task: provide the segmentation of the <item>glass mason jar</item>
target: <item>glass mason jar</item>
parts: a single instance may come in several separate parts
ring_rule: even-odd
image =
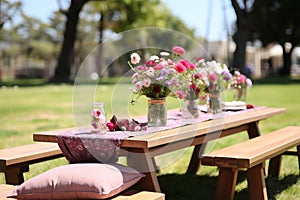
[[[148,120],[148,126],[151,127],[161,126],[165,126],[167,122],[167,108],[166,99],[164,98],[149,98],[148,101],[148,112],[147,116]]]
[[[239,101],[246,102],[247,96],[247,87],[238,87],[240,88],[235,88],[234,95],[234,101]]]
[[[99,133],[106,133],[106,113],[104,107],[104,103],[102,102],[95,102],[94,104],[93,102],[92,118],[91,122],[92,128],[93,126],[92,132]]]
[[[222,113],[222,102],[220,97],[220,93],[211,93],[209,94],[208,103],[208,112],[214,114]]]
[[[186,100],[184,103],[184,105],[182,109],[182,114],[183,118],[198,118],[199,116],[200,111],[199,106],[197,100],[197,99],[193,100]]]

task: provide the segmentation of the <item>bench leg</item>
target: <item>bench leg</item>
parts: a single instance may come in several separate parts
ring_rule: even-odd
[[[220,168],[217,186],[215,199],[218,200],[225,200],[223,199],[229,200],[233,200],[234,198],[235,189],[238,172],[238,169],[226,168]]]
[[[250,200],[268,200],[267,193],[267,191],[265,183],[264,172],[263,165],[261,164],[259,164],[247,170],[247,174],[248,188]]]
[[[297,152],[298,160],[299,174],[300,172],[300,146],[297,146]]]
[[[268,173],[268,175],[275,177],[279,177],[281,164],[282,156],[283,155],[279,155],[275,157],[270,159]]]
[[[186,174],[196,174],[199,169],[201,164],[200,159],[200,158],[203,153],[206,146],[206,143],[204,143],[202,144],[196,145],[194,148],[190,161],[188,168],[186,172]]]
[[[24,178],[23,173],[29,171],[29,166],[19,166],[21,167],[10,168],[5,170],[5,176],[6,184],[17,185],[19,185],[23,183],[24,182]]]

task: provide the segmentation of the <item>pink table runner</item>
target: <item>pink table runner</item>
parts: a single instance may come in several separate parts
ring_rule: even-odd
[[[168,111],[168,118],[167,125],[163,127],[150,127],[145,131],[133,132],[127,131],[123,131],[107,132],[106,134],[96,133],[91,133],[91,128],[87,127],[87,128],[76,129],[60,134],[57,138],[58,144],[66,158],[70,163],[81,163],[94,162],[109,163],[113,163],[118,161],[120,147],[122,142],[126,138],[146,134],[158,132],[190,124],[193,124],[213,119],[220,118],[237,114],[241,112],[247,112],[250,110],[246,110],[234,112],[224,112],[220,115],[213,115],[209,113],[201,113],[199,118],[193,118],[185,119],[181,117],[181,112],[172,110],[174,111]],[[142,122],[146,121],[146,118],[139,118],[138,121]],[[257,107],[253,109],[260,109],[263,107]]]

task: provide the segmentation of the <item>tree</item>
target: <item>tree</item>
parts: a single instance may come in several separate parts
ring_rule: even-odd
[[[300,44],[300,13],[295,10],[300,7],[300,0],[291,0],[287,1],[277,0],[261,0],[262,3],[260,8],[255,17],[255,25],[256,29],[254,33],[253,37],[262,41],[263,45],[266,46],[271,43],[279,43],[283,50],[283,59],[284,63],[283,67],[280,72],[281,75],[290,75],[291,71],[291,55],[295,47]]]
[[[0,36],[0,40],[1,40],[5,37],[1,36],[3,35],[2,31],[6,22],[11,21],[12,21],[12,17],[21,12],[22,3],[19,1],[14,2],[10,2],[6,0],[0,0]],[[2,79],[2,75],[1,73],[2,67],[3,53],[1,47],[0,45],[0,82]]]
[[[99,41],[101,41],[103,37],[103,30],[109,29],[116,33],[133,28],[138,28],[148,26],[154,26],[160,24],[158,27],[161,27],[161,24],[165,24],[168,25],[168,20],[172,20],[172,25],[183,30],[183,29],[191,35],[193,34],[177,17],[176,20],[168,18],[170,17],[175,17],[168,12],[168,15],[164,15],[161,11],[166,11],[160,9],[160,0],[127,0],[119,1],[121,0],[114,1],[92,0],[72,0],[69,8],[65,13],[67,18],[64,35],[64,40],[56,69],[55,74],[51,81],[56,82],[67,82],[71,81],[70,78],[71,68],[74,50],[74,43],[76,39],[77,31],[77,25],[79,21],[79,14],[84,5],[89,1],[96,1],[93,3],[99,6],[92,6],[100,12],[99,29],[100,37]],[[102,75],[102,70],[98,68],[98,73]],[[160,18],[156,18],[155,16],[159,16]],[[161,22],[164,20],[164,23]]]
[[[76,39],[77,31],[77,26],[79,19],[79,14],[83,7],[89,0],[71,0],[70,6],[69,7],[67,11],[63,11],[63,12],[66,16],[66,21],[64,35],[64,40],[58,60],[57,66],[56,68],[54,77],[52,77],[50,81],[55,82],[70,82],[71,67],[74,50],[74,44]]]
[[[0,30],[4,27],[5,23],[13,19],[11,18],[18,13],[19,13],[22,6],[22,3],[19,1],[14,2],[10,2],[6,0],[0,0]]]
[[[248,72],[247,72],[245,64],[246,58],[246,44],[251,38],[251,33],[253,32],[254,26],[254,19],[256,14],[259,9],[260,4],[260,0],[257,1],[253,0],[231,0],[231,2],[237,17],[236,26],[236,30],[233,36],[233,39],[236,44],[236,48],[234,54],[233,63],[233,67],[238,69],[244,74],[249,76]]]

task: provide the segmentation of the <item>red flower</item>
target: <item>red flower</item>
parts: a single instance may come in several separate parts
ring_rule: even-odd
[[[156,94],[160,93],[161,89],[159,85],[154,85],[152,90],[154,94]]]
[[[183,59],[181,60],[180,61],[180,62],[184,67],[189,68],[190,64],[187,60]]]
[[[194,77],[195,79],[199,79],[200,77],[200,75],[199,74],[195,74]]]
[[[197,87],[197,85],[196,84],[192,84],[191,87],[194,91]]]
[[[186,71],[186,68],[183,64],[179,63],[175,65],[175,69],[178,73],[182,73]]]
[[[195,64],[191,63],[189,63],[189,68],[192,69],[196,68]]]
[[[149,66],[155,66],[156,64],[156,62],[151,60],[150,60],[146,62],[146,65]]]
[[[115,125],[111,122],[107,122],[106,126],[107,126],[110,131],[114,131],[115,129]]]

